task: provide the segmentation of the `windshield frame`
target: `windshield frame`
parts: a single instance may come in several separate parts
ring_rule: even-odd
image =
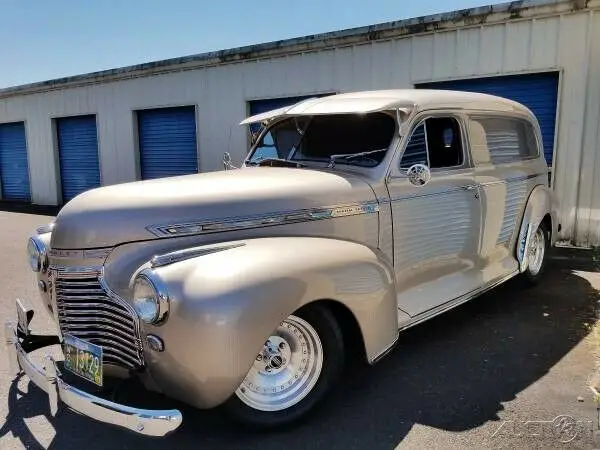
[[[286,159],[292,162],[300,163],[304,166],[310,166],[310,163],[314,163],[319,168],[328,168],[332,169],[338,166],[342,166],[354,168],[371,170],[380,168],[388,159],[390,152],[394,152],[396,148],[396,142],[401,126],[398,122],[398,116],[395,110],[390,111],[385,110],[376,112],[387,115],[394,120],[394,130],[388,146],[384,149],[382,148],[383,155],[380,161],[375,165],[368,166],[354,163],[352,158],[349,159],[337,157],[333,166],[330,158],[325,159],[301,158],[293,158],[294,153],[290,153],[293,157]],[[301,118],[308,118],[307,124],[303,131],[306,132],[314,117],[319,115],[304,115],[284,116],[270,122],[262,127],[258,134],[256,141],[252,143],[243,164],[246,167],[258,166],[261,160],[252,161],[253,157],[266,134],[275,127],[285,121]],[[361,114],[355,113],[334,114],[352,116]],[[297,144],[299,145],[304,138],[305,134],[304,132]],[[329,114],[323,114],[324,117]],[[354,154],[348,154],[349,157]]]

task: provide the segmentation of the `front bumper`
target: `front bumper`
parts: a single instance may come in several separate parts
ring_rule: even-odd
[[[33,314],[29,313],[25,331],[22,324],[18,326],[13,322],[5,322],[4,329],[10,370],[13,377],[18,375],[21,370],[29,377],[34,384],[47,393],[49,399],[50,411],[53,416],[57,413],[60,401],[76,412],[101,422],[118,426],[145,436],[163,437],[175,431],[182,424],[182,413],[177,410],[150,410],[134,408],[118,404],[87,393],[64,382],[60,377],[60,373],[53,358],[48,355],[44,358],[44,365],[41,369],[28,357],[27,353],[36,349],[58,343],[58,338],[53,336],[29,336],[28,323]],[[21,307],[19,302],[17,308]]]

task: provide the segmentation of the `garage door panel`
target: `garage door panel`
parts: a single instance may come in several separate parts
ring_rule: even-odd
[[[30,202],[30,186],[26,140],[24,122],[0,124],[0,188],[3,200],[25,201]]]
[[[138,128],[141,175],[142,179],[149,179],[198,173],[198,162],[196,128],[195,107],[166,108],[138,111]]]
[[[56,124],[63,203],[67,202],[80,193],[100,186],[100,170],[99,166],[96,116],[86,116],[70,117],[57,119]]]
[[[545,156],[548,164],[552,164],[558,96],[558,72],[553,72],[535,74],[491,77],[474,79],[454,80],[445,82],[425,83],[417,85],[416,88],[439,89],[447,89],[486,93],[510,99],[525,105],[535,114],[540,125],[542,136]]]

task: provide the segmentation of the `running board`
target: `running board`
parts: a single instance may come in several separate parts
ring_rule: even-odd
[[[403,331],[436,316],[467,302],[483,294],[519,274],[518,270],[499,278],[491,282],[486,285],[436,307],[419,314],[399,326],[399,331]],[[406,315],[403,311],[399,309],[399,314]]]

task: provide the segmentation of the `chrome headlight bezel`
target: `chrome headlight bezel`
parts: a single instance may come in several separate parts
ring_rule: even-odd
[[[46,245],[36,236],[34,236],[29,238],[27,246],[28,261],[31,268],[35,273],[43,272],[47,269],[48,263],[48,258]]]
[[[165,284],[155,272],[149,269],[143,269],[135,278],[133,285],[133,306],[139,318],[144,322],[151,325],[161,325],[167,320],[169,309],[169,296]],[[145,294],[141,296],[140,291],[144,289],[149,290],[151,295]],[[147,309],[150,303],[152,306],[152,311]]]

